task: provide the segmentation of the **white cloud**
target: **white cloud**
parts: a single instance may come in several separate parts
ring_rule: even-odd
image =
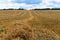
[[[21,4],[17,3],[13,3],[12,0],[1,0],[0,3],[0,9],[7,8],[15,8],[16,9],[20,8],[24,8],[28,10],[30,9],[39,8],[52,8],[57,7],[55,8],[60,8],[60,4],[56,4],[52,2],[55,2],[57,3],[60,2],[60,0],[42,0],[42,3],[38,4],[29,4],[29,5],[25,3],[19,3]]]
[[[16,9],[20,8],[20,6],[26,5],[22,3],[22,4],[10,3],[7,4],[0,4],[0,9],[7,8],[5,9],[12,8]]]
[[[60,0],[54,0],[52,1],[60,2]]]

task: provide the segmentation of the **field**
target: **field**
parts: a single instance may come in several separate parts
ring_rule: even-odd
[[[26,11],[28,10],[22,10],[24,11],[20,10],[0,10],[0,40],[60,40],[60,10],[30,10]]]

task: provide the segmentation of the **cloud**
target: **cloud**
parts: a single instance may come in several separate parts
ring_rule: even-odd
[[[12,2],[17,3],[21,3],[32,4],[36,4],[41,3],[42,0],[12,0]]]
[[[27,0],[12,0],[13,3],[23,3]]]
[[[34,4],[34,3],[31,4],[25,3],[26,0],[20,0],[22,3],[16,3],[15,1],[17,1],[17,0],[2,0],[0,1],[0,9],[3,9],[6,8],[7,9],[7,8],[14,8],[14,9],[23,8],[29,10],[29,9],[35,9],[35,8],[38,8],[39,9],[40,8],[41,9],[41,8],[60,8],[60,0],[41,0],[41,2],[39,1],[40,3],[37,4],[38,3]],[[33,0],[33,1],[32,0],[30,0],[30,3],[32,1],[33,2],[34,1],[35,3],[36,1]],[[37,2],[38,2],[38,1]]]
[[[60,0],[54,0],[52,1],[59,2],[60,2]]]
[[[0,4],[0,9],[5,9],[3,8],[7,9],[10,8],[17,9],[21,7],[19,6],[24,6],[25,4],[24,3],[20,4],[12,3],[8,3],[10,4]]]

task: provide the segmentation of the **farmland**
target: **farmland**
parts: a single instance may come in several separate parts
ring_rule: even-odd
[[[60,40],[60,11],[58,10],[27,10],[29,11],[25,10],[0,10],[0,40]]]

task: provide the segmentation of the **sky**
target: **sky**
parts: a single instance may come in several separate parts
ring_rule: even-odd
[[[45,8],[60,8],[60,0],[0,0],[0,9],[6,9],[11,8],[15,9],[22,8],[29,10],[30,9],[35,9],[35,8],[39,9],[40,7],[40,9]]]

